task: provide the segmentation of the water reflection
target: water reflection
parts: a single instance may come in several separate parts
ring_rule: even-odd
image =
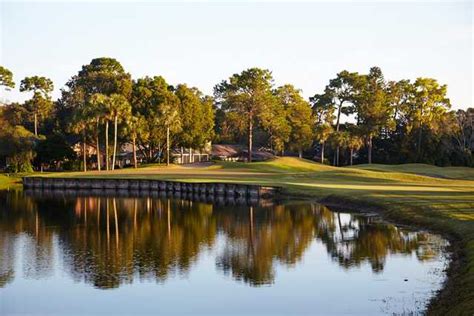
[[[4,287],[15,279],[15,269],[16,243],[19,236],[27,236],[28,241],[21,254],[24,277],[37,279],[47,277],[53,272],[54,259],[53,248],[57,250],[64,269],[75,281],[87,283],[102,289],[114,288],[139,280],[153,280],[164,283],[171,277],[188,273],[204,251],[215,251],[215,264],[218,270],[234,279],[253,286],[273,284],[277,279],[276,265],[291,267],[300,262],[312,243],[321,243],[334,261],[345,270],[369,262],[374,273],[383,271],[387,257],[392,254],[411,256],[415,254],[420,262],[438,257],[443,241],[436,236],[422,232],[413,232],[384,223],[375,218],[353,214],[332,212],[327,208],[318,204],[306,203],[251,205],[234,203],[219,206],[215,204],[163,197],[124,197],[27,194],[20,192],[0,192],[0,287]]]

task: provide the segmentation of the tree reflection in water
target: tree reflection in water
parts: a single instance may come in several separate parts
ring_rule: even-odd
[[[392,254],[415,256],[420,260],[429,260],[438,256],[443,242],[439,237],[423,232],[412,232],[380,221],[375,218],[353,214],[332,212],[324,206],[312,203],[271,204],[263,206],[233,205],[217,206],[213,204],[180,199],[141,197],[70,197],[58,195],[25,195],[21,192],[0,192],[0,287],[4,286],[14,279],[15,245],[19,236],[27,237],[27,247],[22,256],[25,276],[32,278],[47,277],[52,271],[54,241],[58,243],[59,258],[73,279],[104,289],[117,287],[124,283],[131,283],[136,279],[163,282],[177,274],[185,274],[189,272],[203,250],[217,248],[218,241],[222,237],[222,246],[217,249],[216,264],[218,269],[238,280],[253,286],[272,284],[275,280],[275,266],[279,264],[291,267],[300,261],[312,243],[316,241],[324,245],[331,257],[345,270],[369,262],[374,272],[383,271],[386,258]]]

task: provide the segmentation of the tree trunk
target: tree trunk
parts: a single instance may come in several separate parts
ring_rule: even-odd
[[[137,161],[136,144],[136,137],[134,136],[133,135],[132,139],[133,155],[133,159],[134,167],[136,170],[137,166]]]
[[[184,161],[184,150],[182,146],[181,147],[181,164],[182,164],[186,163]]]
[[[340,126],[340,119],[343,102],[341,102],[338,107],[337,119],[336,124],[336,132],[339,132]],[[339,166],[340,147],[339,144],[336,148],[335,156],[334,159],[333,163],[335,166]]]
[[[96,129],[96,149],[97,155],[96,153],[97,159],[97,163],[98,171],[101,171],[101,159],[100,152],[99,135],[99,120],[97,120]]]
[[[86,145],[86,141],[85,132],[83,132],[83,171],[86,172],[87,170],[87,165],[86,148],[87,150]]]
[[[105,130],[105,149],[106,155],[105,153],[106,170],[109,170],[109,138],[108,140],[109,132],[109,123],[110,122],[106,121]]]
[[[169,126],[167,126],[166,135],[166,165],[169,166],[170,162],[170,131]]]
[[[372,136],[369,136],[368,143],[368,164],[371,164],[372,162]]]
[[[417,151],[417,162],[421,162],[421,150],[422,134],[422,126],[421,124],[419,130],[418,134],[418,138]]]
[[[115,166],[116,159],[117,143],[117,137],[118,121],[118,117],[117,114],[114,118],[114,147],[113,151],[112,168],[110,169],[114,170]]]
[[[249,117],[248,137],[248,162],[252,162],[252,155],[253,137],[253,117],[251,114]]]
[[[350,164],[352,167],[353,163],[353,148],[351,148],[350,151]]]
[[[324,156],[325,142],[322,142],[321,145],[321,159],[320,157],[321,161],[321,164],[324,164]]]
[[[337,119],[336,126],[336,132],[339,132],[340,122],[340,118],[342,106],[342,102],[341,102],[338,107]]]
[[[36,138],[38,135],[38,123],[37,114],[35,111],[34,116],[34,131]]]
[[[303,150],[299,149],[298,154],[299,158],[302,158],[302,151]]]
[[[189,151],[189,162],[191,163],[195,162],[193,160],[192,152],[192,148],[190,146]]]
[[[119,227],[117,210],[116,203],[116,199],[114,198],[112,202],[113,202],[114,217],[115,223],[115,236],[117,249],[118,249],[119,243]]]
[[[107,197],[106,202],[106,222],[107,240],[107,248],[109,247],[110,233],[110,229],[109,212],[109,200]]]

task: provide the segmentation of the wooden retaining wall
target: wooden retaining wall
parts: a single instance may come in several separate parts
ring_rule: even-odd
[[[275,196],[279,192],[279,188],[273,187],[254,185],[222,183],[187,183],[183,182],[143,179],[122,179],[100,178],[59,178],[37,177],[22,177],[23,185],[25,189],[89,190],[93,191],[104,190],[111,192],[118,191],[141,191],[164,192],[180,194],[190,193],[208,196],[222,196],[234,198],[267,198]]]

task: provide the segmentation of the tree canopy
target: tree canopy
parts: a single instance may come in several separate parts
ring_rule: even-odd
[[[130,145],[133,152],[133,166],[137,167],[140,162],[172,162],[171,150],[192,151],[210,150],[208,144],[221,142],[246,147],[241,153],[246,155],[246,161],[252,161],[255,150],[284,155],[295,155],[338,166],[356,163],[394,163],[421,162],[442,165],[474,165],[473,109],[452,111],[447,86],[432,78],[419,77],[414,80],[404,79],[396,81],[387,79],[379,67],[371,67],[365,74],[343,70],[335,74],[321,91],[310,91],[311,98],[305,99],[299,89],[290,84],[275,86],[271,70],[253,67],[233,74],[214,87],[213,96],[206,95],[197,88],[183,83],[172,85],[162,76],[156,75],[134,79],[115,58],[102,57],[93,59],[68,80],[58,100],[52,100],[53,82],[44,76],[29,76],[20,81],[19,90],[32,95],[24,102],[6,104],[0,108],[1,142],[0,161],[16,170],[54,168],[113,169],[117,166],[117,155]],[[0,86],[9,89],[15,88],[12,72],[0,65]]]

